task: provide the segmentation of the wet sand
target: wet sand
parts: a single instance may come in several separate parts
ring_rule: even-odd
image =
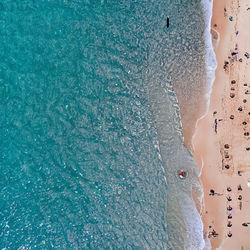
[[[197,123],[197,127],[193,139],[193,153],[201,171],[200,177],[204,191],[203,207],[201,213],[202,218],[204,225],[204,238],[209,238],[213,249],[238,250],[245,250],[250,249],[250,223],[247,227],[241,224],[250,222],[250,188],[247,184],[250,179],[250,63],[250,4],[249,0],[214,0],[212,23],[212,36],[218,65],[213,86],[208,113],[204,118]]]

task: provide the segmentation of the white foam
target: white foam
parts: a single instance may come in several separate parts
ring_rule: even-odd
[[[215,71],[217,67],[217,65],[216,56],[213,48],[211,32],[211,22],[212,16],[213,0],[207,1],[209,0],[202,0],[202,2],[204,10],[206,27],[205,26],[204,38],[206,46],[206,69],[207,73],[206,77],[207,83],[207,90],[205,96],[207,104],[206,107],[206,111],[205,113],[199,120],[201,119],[207,114],[210,102],[210,97],[214,80],[215,80]]]
[[[213,48],[211,32],[210,33],[211,27],[212,12],[213,4],[213,0],[202,0],[203,9],[204,9],[206,27],[205,28],[204,34],[204,38],[206,46],[206,61],[205,59],[206,67],[206,76],[207,88],[205,96],[204,96],[206,104],[206,109],[205,113],[198,118],[196,122],[195,129],[195,131],[192,137],[192,142],[196,135],[197,131],[197,126],[200,120],[201,120],[207,115],[210,103],[210,97],[212,90],[213,83],[215,79],[215,71],[217,67],[217,65],[216,56]],[[193,142],[192,146],[194,150],[194,145]]]
[[[206,109],[205,113],[198,119],[197,119],[195,127],[195,132],[192,138],[192,141],[195,136],[197,132],[197,123],[207,115],[210,103],[210,97],[214,80],[215,80],[215,71],[217,67],[216,55],[215,54],[213,47],[211,34],[210,29],[211,31],[211,24],[212,14],[213,0],[202,0],[202,4],[204,9],[205,21],[206,25],[204,33],[204,38],[206,45],[206,75],[207,88],[205,96],[206,108]],[[211,249],[210,241],[208,239],[204,240],[203,239],[203,244],[197,249],[204,249],[208,250]],[[200,229],[203,236],[203,224],[202,227],[198,224],[198,229]],[[199,175],[200,177],[203,167],[204,163],[202,158],[202,166],[201,171]],[[194,150],[194,146],[192,142],[192,146]]]
[[[187,228],[188,232],[192,232],[193,233],[188,233],[188,236],[189,242],[186,243],[185,248],[185,249],[189,250],[193,250],[195,249],[200,250],[204,249],[205,245],[205,242],[203,238],[203,225],[199,214],[197,210],[191,197],[190,197],[186,195],[185,199],[182,200],[185,201],[185,206],[181,206],[183,207],[181,208],[186,210],[182,213],[185,214],[185,221]]]

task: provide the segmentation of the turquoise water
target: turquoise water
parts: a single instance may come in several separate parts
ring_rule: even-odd
[[[28,0],[18,1],[8,0],[0,2],[0,126],[0,249],[15,249],[102,249],[116,248],[135,249],[183,249],[183,242],[188,240],[188,224],[185,218],[185,204],[195,211],[191,195],[194,185],[199,189],[199,183],[191,177],[197,175],[192,157],[183,146],[178,104],[172,86],[179,79],[190,73],[180,61],[189,60],[193,66],[204,63],[205,49],[201,36],[204,27],[194,30],[198,23],[204,23],[200,1],[130,1],[44,0],[38,1]],[[188,161],[194,174],[190,174],[190,179],[180,184],[175,171]],[[167,15],[170,17],[170,29],[165,27]],[[198,246],[201,239],[195,235]],[[196,74],[204,73],[203,69]]]

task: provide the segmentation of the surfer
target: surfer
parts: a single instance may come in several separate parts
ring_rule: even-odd
[[[167,17],[167,20],[166,25],[168,29],[169,27],[169,17]]]

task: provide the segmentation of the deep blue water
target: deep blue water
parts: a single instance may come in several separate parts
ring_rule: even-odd
[[[201,40],[203,24],[199,30],[194,30],[197,24],[204,22],[200,1],[168,1],[164,0],[124,1],[117,0],[87,1],[82,0],[60,1],[7,0],[0,3],[0,183],[0,249],[15,249],[92,249],[114,248],[135,249],[183,249],[182,245],[173,248],[186,238],[187,232],[180,203],[175,197],[178,183],[172,176],[185,160],[177,157],[190,157],[182,144],[179,110],[173,88],[173,82],[192,75],[193,71],[185,71],[187,63],[192,70],[199,63],[204,63],[204,44]],[[182,183],[180,187],[191,196],[191,185]],[[165,26],[167,15],[171,19],[169,31]],[[182,233],[174,239],[177,231]],[[172,186],[172,191],[168,195],[168,189]],[[188,56],[188,61],[183,57]]]

